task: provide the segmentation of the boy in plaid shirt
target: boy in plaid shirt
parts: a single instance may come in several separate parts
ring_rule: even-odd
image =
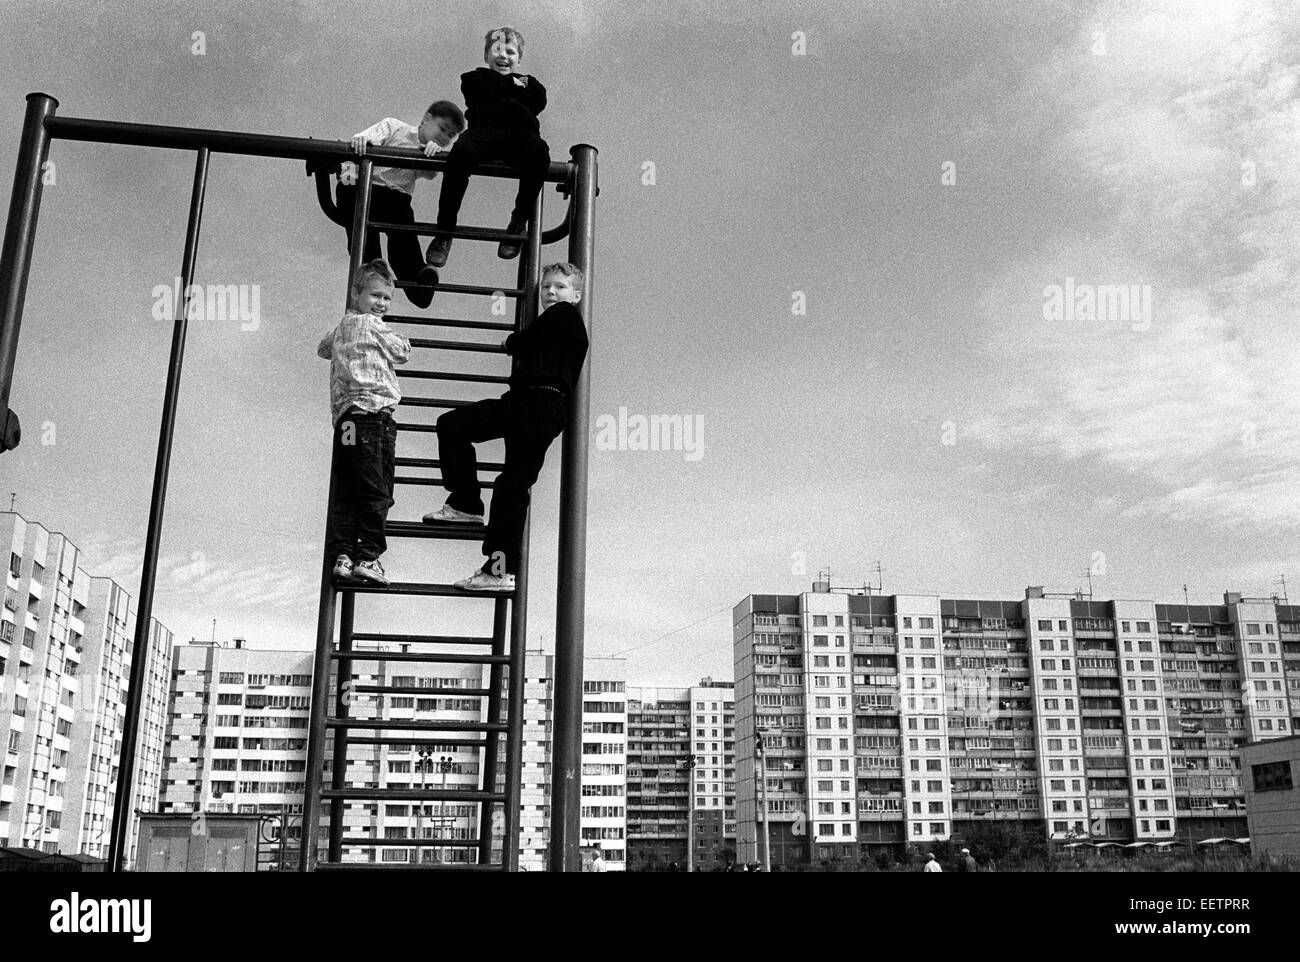
[[[331,361],[331,409],[335,428],[331,477],[334,495],[328,512],[326,555],[336,557],[333,573],[337,579],[367,581],[385,585],[389,583],[379,558],[387,549],[384,528],[394,486],[396,427],[392,415],[401,397],[393,365],[407,362],[411,348],[408,339],[390,329],[383,320],[394,294],[394,275],[385,261],[376,259],[360,266],[352,282],[352,303],[339,324],[319,342],[318,355]]]

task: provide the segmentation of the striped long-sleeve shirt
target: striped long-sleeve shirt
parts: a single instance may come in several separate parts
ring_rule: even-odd
[[[318,347],[318,357],[331,360],[330,395],[333,424],[337,423],[344,412],[353,405],[368,413],[394,406],[401,401],[401,393],[393,366],[407,362],[411,348],[408,340],[388,327],[382,319],[373,315],[348,312],[334,329],[323,337]]]

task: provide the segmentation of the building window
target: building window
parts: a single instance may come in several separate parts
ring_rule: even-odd
[[[1251,768],[1254,790],[1258,792],[1266,791],[1287,790],[1293,788],[1293,780],[1290,762],[1285,760],[1277,762],[1252,765]]]

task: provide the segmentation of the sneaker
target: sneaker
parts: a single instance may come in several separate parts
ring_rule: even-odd
[[[333,577],[340,580],[352,580],[354,568],[352,560],[346,555],[341,554],[337,558],[332,571]]]
[[[353,568],[353,574],[354,580],[371,582],[386,586],[390,584],[382,565],[378,559],[358,561]]]
[[[439,275],[437,269],[426,264],[417,277],[416,283],[422,286],[405,288],[405,293],[409,301],[415,306],[422,309],[429,307],[436,292],[431,285],[439,284]]]
[[[422,519],[424,523],[440,523],[444,522],[463,523],[475,523],[480,524],[484,523],[484,515],[464,512],[445,504],[437,511],[424,514]]]
[[[440,236],[434,239],[430,245],[426,257],[427,265],[436,268],[444,267],[447,262],[452,243],[452,238]]]
[[[520,254],[521,244],[516,241],[502,241],[498,248],[498,257],[502,259],[514,259]],[[528,224],[526,220],[521,221],[512,218],[507,226],[506,231],[513,234],[521,234],[526,232]]]
[[[482,591],[497,591],[502,590],[513,591],[515,587],[515,576],[511,574],[496,576],[486,573],[479,569],[468,578],[455,582],[454,586],[463,590]]]

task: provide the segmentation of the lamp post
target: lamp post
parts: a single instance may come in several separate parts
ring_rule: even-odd
[[[441,789],[445,794],[446,788],[446,777],[453,767],[453,760],[451,756],[444,755],[439,758],[439,770],[441,774]],[[446,800],[442,797],[439,801],[439,814],[437,838],[441,840],[446,814]],[[446,861],[440,847],[438,861]]]
[[[687,774],[687,861],[686,872],[693,872],[694,828],[694,790],[693,771],[696,766],[696,756],[692,754],[687,754],[682,764]]]
[[[759,798],[763,837],[763,859],[764,871],[770,874],[771,870],[770,859],[770,842],[766,796],[766,777],[764,763],[764,735],[760,729],[755,735],[756,758],[757,762],[756,769],[759,785]]]
[[[422,826],[422,817],[424,806],[424,799],[417,800],[416,815],[416,833],[417,845],[413,850],[413,861],[418,864],[424,860],[421,853],[421,846],[417,843],[423,839]],[[432,764],[432,750],[426,747],[418,750],[418,758],[416,766],[420,774],[420,782],[421,790],[425,790],[425,774]]]

